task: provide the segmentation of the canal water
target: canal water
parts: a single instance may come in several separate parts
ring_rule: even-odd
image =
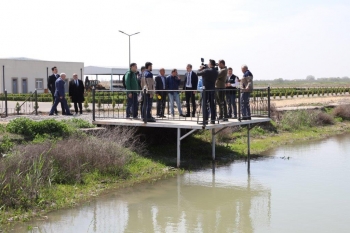
[[[344,233],[350,231],[350,135],[343,135],[316,142],[306,142],[302,144],[281,147],[275,150],[266,152],[267,157],[252,161],[250,176],[247,172],[246,163],[241,161],[235,162],[228,166],[188,173],[169,179],[139,185],[102,196],[90,203],[77,208],[50,213],[47,220],[30,222],[16,226],[9,232],[62,232],[66,233],[95,232],[107,233],[136,232],[206,232],[210,233],[219,232],[269,233],[308,232],[327,233],[331,232]]]

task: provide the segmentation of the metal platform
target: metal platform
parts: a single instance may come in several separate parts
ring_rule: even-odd
[[[193,133],[197,130],[210,130],[212,137],[212,159],[215,160],[215,149],[216,139],[215,137],[219,132],[228,127],[248,125],[248,139],[247,143],[248,149],[248,172],[250,169],[250,130],[257,124],[270,121],[270,118],[251,117],[253,118],[249,120],[240,121],[236,119],[229,119],[229,121],[216,122],[215,124],[210,124],[203,126],[202,124],[198,124],[195,119],[191,120],[162,120],[160,119],[155,122],[151,122],[145,123],[141,120],[123,119],[99,119],[92,122],[93,124],[101,126],[119,126],[140,127],[163,128],[177,128],[177,167],[180,167],[181,149],[181,140],[182,140]],[[181,136],[181,129],[193,129],[185,134]]]

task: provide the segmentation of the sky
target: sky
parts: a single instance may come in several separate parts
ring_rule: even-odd
[[[200,64],[200,57],[205,58],[206,62],[210,59],[224,59],[227,66],[232,67],[234,74],[241,75],[240,66],[246,63],[256,79],[303,79],[310,74],[317,78],[350,76],[350,0],[330,0],[222,0],[218,1],[196,0],[101,0],[97,1],[87,0],[0,0],[0,58],[17,57],[25,57],[43,60],[84,62],[85,66],[91,65],[109,67],[127,67],[129,62],[129,38],[118,30],[131,34],[139,31],[141,33],[131,37],[131,61],[137,63],[139,67],[147,61],[151,61],[154,68],[185,69],[187,64],[192,64],[195,70]]]

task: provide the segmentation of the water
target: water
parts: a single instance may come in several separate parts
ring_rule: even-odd
[[[174,178],[146,184],[137,185],[131,188],[120,190],[98,198],[94,201],[78,208],[53,212],[48,215],[48,220],[30,222],[15,227],[11,232],[63,232],[67,233],[94,232],[194,232],[248,232],[270,232],[299,232],[338,232],[350,232],[350,135],[343,135],[318,142],[283,147],[266,153],[270,157],[253,161],[251,165],[251,174],[247,175],[245,162],[237,162],[225,167],[216,168],[214,175],[211,169],[180,175]],[[33,230],[27,230],[29,226],[34,226]]]

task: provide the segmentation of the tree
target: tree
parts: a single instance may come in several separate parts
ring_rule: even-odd
[[[315,81],[315,77],[312,75],[308,75],[306,78],[307,81]]]

